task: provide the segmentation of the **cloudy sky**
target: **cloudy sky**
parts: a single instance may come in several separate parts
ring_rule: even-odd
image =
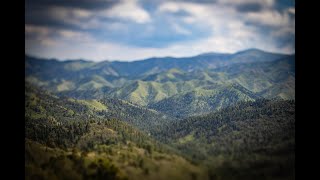
[[[26,54],[38,57],[64,59],[84,59],[97,61],[106,60],[136,60],[151,57],[173,56],[178,57],[195,55],[206,52],[234,52],[250,48],[257,48],[268,51],[286,53],[295,53],[295,0],[173,0],[169,1],[161,0],[26,0],[25,9],[25,48]]]

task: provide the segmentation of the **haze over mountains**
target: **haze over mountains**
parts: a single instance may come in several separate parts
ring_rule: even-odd
[[[95,62],[79,60],[63,61],[40,59],[25,55],[26,144],[25,157],[26,179],[47,178],[62,179],[181,179],[295,179],[295,55],[288,55],[265,52],[256,48],[232,54],[207,53],[192,57],[183,58],[163,57],[130,62],[109,61]]]
[[[174,58],[170,57],[158,58],[152,58],[140,61],[126,62],[111,62],[107,61],[101,62],[92,62],[79,60],[71,61],[62,61],[38,59],[27,56],[25,57],[26,65],[26,80],[32,84],[46,89],[57,94],[62,95],[85,99],[99,99],[107,97],[122,99],[138,105],[149,107],[167,113],[170,108],[170,115],[178,116],[185,113],[186,116],[191,115],[197,115],[224,107],[239,101],[253,101],[259,98],[269,98],[294,99],[295,77],[295,55],[288,55],[265,52],[257,49],[250,49],[233,54],[208,53],[192,57],[182,58]]]

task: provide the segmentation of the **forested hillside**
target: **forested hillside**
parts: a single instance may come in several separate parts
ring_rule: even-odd
[[[149,135],[127,124],[128,120],[110,118],[106,115],[109,107],[105,101],[87,101],[61,98],[26,84],[26,146],[26,160],[27,180],[36,177],[45,177],[53,175],[60,179],[68,173],[68,177],[79,179],[95,178],[99,179],[107,177],[114,179],[128,178],[127,175],[133,176],[128,179],[150,178],[163,171],[170,171],[157,178],[162,179],[175,177],[176,179],[195,178],[203,179],[217,177],[225,179],[232,178],[239,178],[254,179],[261,176],[267,169],[266,179],[294,177],[295,113],[294,101],[272,100],[258,99],[254,102],[246,102],[238,103],[234,106],[223,108],[216,112],[203,116],[190,117],[182,120],[165,121],[148,127]],[[177,166],[178,170],[161,169],[161,163],[165,163],[169,166]],[[134,112],[125,111],[129,117],[135,117]],[[234,172],[231,178],[227,172],[230,170]],[[119,114],[121,109],[112,109]],[[249,169],[254,169],[256,173],[250,173]],[[134,125],[143,130],[144,126]],[[113,107],[121,107],[115,103]],[[56,174],[53,170],[57,171],[62,174]],[[61,163],[66,165],[61,168]],[[261,168],[256,168],[258,163]],[[194,165],[190,162],[198,164]]]
[[[257,98],[266,98],[295,99],[295,56],[276,54],[264,52],[259,50],[253,49],[233,54],[217,54],[213,53],[205,54],[189,58],[159,58],[130,62],[111,62],[107,61],[98,63],[80,60],[76,61],[67,61],[45,60],[37,59],[26,56],[26,81],[36,86],[44,88],[60,96],[65,96],[80,99],[121,99],[137,105],[151,108],[175,116],[185,117],[191,115],[197,115],[204,114],[241,101],[253,101]],[[155,71],[145,71],[153,69]]]
[[[128,62],[111,61],[95,62],[80,60],[63,61],[39,59],[25,55],[25,81],[25,161],[26,179],[157,179],[161,180],[172,179],[206,179],[215,180],[244,179],[248,180],[265,179],[289,180],[295,177],[295,55],[286,55],[266,52],[255,49],[251,49],[232,54],[207,53],[192,57],[182,58],[164,57]]]
[[[25,161],[26,179],[117,179],[139,179],[143,178],[156,179],[193,179],[196,177],[200,179],[205,179],[208,177],[206,169],[194,165],[177,154],[177,151],[168,146],[158,142],[146,134],[128,124],[123,120],[112,119],[101,117],[95,113],[90,111],[87,106],[81,103],[73,103],[67,104],[65,99],[61,99],[46,92],[27,86],[26,89],[26,116],[25,114],[26,140]],[[161,172],[161,176],[157,175]]]
[[[186,93],[181,93],[158,102],[150,105],[149,107],[158,111],[163,112],[172,116],[177,117],[187,117],[193,115],[199,115],[214,111],[226,107],[233,105],[238,102],[245,101],[254,101],[260,97],[238,84],[230,84],[222,85],[216,84],[210,86],[199,88],[194,88],[194,90]]]
[[[260,179],[264,176],[268,179],[287,178],[289,179],[294,178],[295,146],[295,102],[293,101],[259,99],[254,102],[242,102],[235,105],[227,107],[216,112],[203,116],[196,116],[187,118],[181,121],[177,121],[169,123],[155,129],[152,135],[162,142],[170,144],[175,147],[185,155],[195,161],[207,164],[212,168],[218,171],[222,171],[221,177],[228,178],[228,171],[232,171],[234,179]],[[221,163],[220,166],[212,162]]]

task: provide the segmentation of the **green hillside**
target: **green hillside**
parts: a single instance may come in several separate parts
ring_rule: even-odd
[[[162,141],[171,145],[181,151],[189,158],[208,165],[212,170],[212,176],[223,179],[294,179],[295,173],[295,102],[292,101],[260,99],[254,102],[242,102],[238,103],[234,106],[230,106],[213,113],[203,116],[190,117],[180,121],[176,121],[155,129],[153,136]]]
[[[196,179],[208,179],[206,169],[194,165],[177,154],[172,148],[157,142],[149,136],[126,123],[115,119],[102,118],[90,110],[97,111],[106,110],[110,108],[97,101],[69,100],[61,99],[49,93],[26,86],[26,113],[25,117],[26,137],[25,161],[26,179],[134,179]]]
[[[179,106],[179,102],[188,94],[201,94],[201,92],[209,92],[206,94],[212,96],[220,90],[222,95],[225,89],[226,88],[216,88],[223,86],[227,88],[231,84],[238,84],[238,87],[242,89],[247,89],[244,96],[250,96],[250,94],[255,94],[259,96],[272,99],[272,98],[293,99],[295,98],[295,74],[294,57],[290,57],[270,62],[260,62],[240,64],[213,69],[198,70],[191,72],[185,72],[181,70],[174,69],[156,74],[146,76],[140,80],[135,81],[132,83],[119,88],[116,88],[110,92],[110,96],[122,99],[144,106],[149,106],[154,107],[156,103],[165,104],[165,101],[170,101],[170,106]],[[188,95],[196,98],[191,101],[197,101],[197,95]],[[189,107],[185,109],[191,109]]]
[[[35,112],[44,112],[48,115],[50,112],[50,116],[59,116],[60,121],[67,121],[71,118],[75,118],[79,117],[81,119],[85,118],[87,120],[94,116],[96,117],[110,119],[114,118],[119,119],[137,127],[147,132],[154,126],[167,122],[175,120],[176,119],[167,115],[150,109],[144,108],[122,100],[114,99],[110,98],[85,100],[75,99],[67,97],[57,97],[46,91],[40,90],[31,85],[26,84],[26,106],[34,111],[26,111],[28,117],[41,116]],[[53,113],[57,110],[56,114]]]
[[[195,115],[199,115],[218,110],[222,108],[227,107],[242,101],[254,101],[260,97],[253,93],[248,90],[237,84],[224,85],[220,85],[216,84],[216,85],[207,86],[203,87],[195,88],[190,92],[182,94],[181,93],[158,102],[150,105],[149,107],[156,110],[170,115],[176,117],[186,117]]]
[[[63,61],[42,59],[25,56],[25,179],[112,179],[133,180],[147,179],[165,180],[169,179],[188,180],[236,180],[240,179],[253,180],[290,180],[295,178],[295,55],[286,55],[266,52],[256,49],[249,49],[244,51],[231,54],[219,53],[207,53],[196,56],[176,58],[172,57],[154,58],[129,62],[111,61],[93,62],[81,60],[71,60]]]
[[[277,61],[258,63],[254,63],[244,64],[215,69],[214,72],[219,72],[224,73],[228,75],[227,82],[234,82],[238,83],[244,87],[255,93],[259,93],[266,98],[272,98],[279,97],[285,99],[294,99],[295,91],[295,56],[291,56],[286,58],[277,60]],[[280,97],[279,94],[283,94],[285,96]]]
[[[152,180],[181,179],[191,180],[196,179],[209,179],[206,171],[190,163],[180,156],[172,155],[155,151],[151,151],[152,153],[145,149],[138,147],[134,144],[130,143],[127,146],[126,144],[96,145],[92,150],[83,152],[77,149],[65,150],[49,147],[43,145],[27,139],[26,144],[25,179],[62,179],[85,180],[89,179],[132,180],[148,179]]]
[[[44,87],[48,90],[57,93],[78,98],[103,98],[104,95],[113,92],[111,96],[135,102],[142,105],[146,105],[155,102],[173,95],[176,93],[180,93],[179,88],[173,86],[182,86],[176,82],[203,81],[225,82],[226,78],[234,75],[227,70],[229,69],[219,71],[218,73],[208,72],[216,69],[220,69],[226,67],[235,67],[242,66],[250,67],[250,63],[263,63],[276,61],[285,58],[290,58],[290,56],[278,54],[269,53],[254,49],[232,54],[220,54],[210,53],[187,58],[153,58],[140,61],[128,62],[112,62],[106,61],[98,63],[80,60],[74,61],[68,61],[46,60],[25,56],[26,70],[26,80],[31,83],[37,86]],[[264,74],[259,74],[253,85],[242,81],[248,81],[248,76],[250,80],[250,74],[247,73],[231,79],[233,82],[237,82],[253,92],[265,90],[255,86],[271,87],[274,84],[263,78]],[[128,89],[132,91],[132,94],[128,93],[122,89]],[[151,84],[144,85],[143,82],[151,82]],[[272,66],[282,72],[277,66]],[[171,82],[175,85],[165,84]],[[188,86],[185,88],[193,88]]]
[[[165,121],[145,126],[139,124],[145,124],[143,119],[126,118],[144,114],[134,111],[142,108],[124,101],[100,100],[79,100],[66,97],[60,97],[26,84],[26,111],[25,118],[26,140],[25,161],[26,179],[44,178],[61,179],[213,179],[261,179],[294,179],[295,115],[295,108],[294,101],[258,99],[254,102],[239,102],[204,116],[189,117],[182,120]],[[113,112],[124,119],[115,119],[108,111]],[[125,104],[137,108],[129,112]],[[152,113],[144,117],[150,121],[155,121],[147,117],[152,117]],[[148,134],[139,130],[148,127]]]
[[[214,83],[207,81],[196,80],[184,81],[174,82],[170,81],[161,83],[153,81],[144,81],[138,80],[133,83],[114,90],[110,92],[110,96],[117,98],[126,100],[134,103],[139,105],[146,106],[153,103],[158,102],[164,99],[172,96],[178,94],[182,94],[190,91],[198,87],[202,86],[213,85]]]

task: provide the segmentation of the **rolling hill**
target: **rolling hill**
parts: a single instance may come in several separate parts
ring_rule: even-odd
[[[147,107],[178,117],[185,117],[191,115],[201,115],[233,104],[240,101],[253,101],[257,98],[266,98],[295,99],[295,56],[270,53],[255,49],[250,49],[238,53],[230,54],[207,53],[192,57],[184,58],[173,58],[169,57],[161,58],[153,58],[139,61],[127,62],[111,62],[107,61],[101,62],[92,62],[80,60],[72,61],[42,60],[26,56],[26,81],[36,86],[41,87],[60,96],[65,96],[80,99],[119,99],[127,101],[135,105]]]
[[[237,84],[233,84],[223,85],[217,84],[199,88],[195,88],[191,91],[183,94],[178,94],[174,96],[162,100],[156,103],[149,105],[149,108],[165,113],[178,118],[191,116],[205,114],[222,108],[227,107],[242,101],[254,101],[260,97],[252,92]]]
[[[289,56],[287,55],[270,53],[255,49],[252,49],[234,54],[227,54],[209,53],[187,58],[174,58],[170,57],[158,58],[152,58],[144,60],[129,62],[122,62],[116,61],[112,62],[108,61],[98,62],[93,62],[81,60],[71,60],[67,61],[49,60],[40,59],[28,56],[25,56],[26,69],[25,72],[28,80],[34,84],[43,86],[53,91],[58,92],[72,90],[77,90],[81,86],[80,90],[85,88],[90,89],[98,89],[102,87],[118,87],[126,83],[126,80],[139,79],[143,76],[167,71],[174,68],[188,72],[196,70],[211,69],[239,63],[258,62],[265,62],[275,60]]]
[[[246,102],[242,101],[222,108],[212,113],[202,116],[187,117],[179,120],[161,120],[161,113],[146,109],[124,101],[111,99],[93,100],[83,100],[57,96],[47,91],[26,84],[26,109],[25,116],[26,140],[25,158],[26,179],[45,178],[51,177],[58,179],[179,179],[256,179],[262,177],[266,179],[294,179],[295,117],[295,102],[291,100],[274,100],[258,99]],[[240,91],[242,86],[233,85],[230,89]]]
[[[147,134],[132,126],[124,120],[120,120],[103,116],[99,112],[113,109],[112,107],[95,100],[86,101],[67,98],[60,98],[45,91],[33,87],[27,84],[26,86],[25,139],[25,178],[28,179],[100,179],[146,179],[192,179],[196,178],[203,179],[208,179],[207,170],[192,163],[179,155],[177,151],[168,146],[158,142]],[[122,114],[121,108],[127,108],[124,106],[119,108],[117,113]],[[140,123],[144,121],[140,118]],[[126,112],[128,116],[130,112]]]
[[[98,117],[101,119],[119,119],[142,130],[146,132],[151,128],[160,124],[174,120],[176,119],[168,115],[149,109],[137,106],[131,103],[121,100],[109,98],[99,99],[101,100],[95,99],[86,100],[80,99],[76,99],[64,96],[65,97],[60,97],[52,94],[48,91],[42,90],[29,84],[26,84],[26,106],[31,110],[26,112],[26,116],[37,119],[41,118],[41,117],[38,112],[42,112],[40,114],[53,116],[54,113],[57,113],[54,116],[59,118],[59,121],[67,122],[71,119],[77,118],[88,120],[92,117]]]
[[[288,55],[265,52],[257,49],[249,49],[234,54],[216,53],[207,53],[192,57],[178,58],[170,57],[152,58],[130,62],[111,61],[95,62],[80,60],[72,60],[62,61],[41,59],[25,56],[25,132],[25,161],[26,179],[111,179],[191,179],[280,179],[278,180],[295,179],[295,55]]]
[[[225,179],[294,179],[295,173],[295,102],[292,100],[272,100],[260,99],[253,102],[240,102],[212,113],[202,116],[187,117],[183,120],[169,123],[155,129],[152,135],[157,139],[179,149],[185,156],[202,163],[206,164],[211,168],[213,177]]]

